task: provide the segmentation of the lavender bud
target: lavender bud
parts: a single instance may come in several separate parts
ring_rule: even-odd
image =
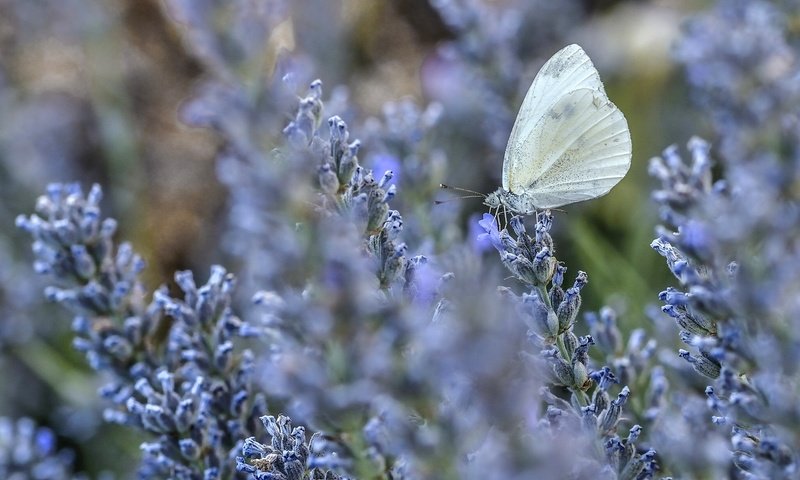
[[[569,329],[573,324],[581,305],[580,290],[586,285],[588,278],[585,272],[579,272],[573,287],[567,290],[564,299],[558,307],[556,312],[559,319],[559,331],[563,332]]]
[[[178,442],[181,453],[183,457],[189,460],[196,460],[200,457],[201,449],[199,445],[193,440],[188,438],[184,438],[179,440]]]
[[[359,140],[354,140],[347,148],[341,158],[337,172],[339,183],[342,185],[349,185],[359,165],[357,155],[361,145]]]
[[[368,209],[367,232],[371,233],[377,231],[383,224],[386,220],[389,210],[389,206],[384,201],[385,195],[385,191],[379,188],[375,188],[370,193],[368,199]]]
[[[87,279],[92,278],[97,270],[97,268],[94,261],[88,253],[85,245],[71,245],[70,250],[76,273],[83,279]]]
[[[552,255],[547,247],[543,247],[536,255],[533,262],[533,267],[536,278],[538,280],[538,284],[547,284],[550,280],[554,272],[556,265],[556,260]]]
[[[580,389],[584,389],[589,378],[588,373],[587,367],[583,362],[573,361],[572,370],[573,382],[572,387]]]
[[[573,386],[576,384],[574,374],[574,370],[560,355],[553,359],[553,370],[560,383],[565,386]]]
[[[681,349],[679,352],[679,356],[691,364],[695,371],[709,378],[714,379],[719,377],[721,368],[720,364],[704,355],[703,354],[695,356],[691,355],[688,351]]]
[[[579,341],[576,335],[570,330],[564,333],[563,338],[564,345],[566,352],[567,358],[572,358],[578,346]]]
[[[329,163],[326,163],[319,167],[318,175],[320,186],[323,192],[330,195],[335,194],[339,189],[339,180],[333,170]]]
[[[554,339],[558,332],[558,320],[555,314],[539,297],[539,293],[535,290],[528,294],[522,294],[522,304],[524,311],[524,319],[528,327],[546,339]]]
[[[618,396],[617,399],[610,403],[607,410],[601,411],[598,420],[599,431],[605,433],[611,432],[615,429],[621,413],[622,407],[626,402],[630,394],[630,391],[626,385],[622,390]]]

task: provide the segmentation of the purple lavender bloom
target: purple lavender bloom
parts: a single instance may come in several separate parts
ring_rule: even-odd
[[[0,477],[8,479],[41,479],[64,480],[79,480],[87,478],[74,472],[74,453],[68,450],[57,450],[55,435],[50,429],[38,426],[31,418],[21,418],[16,420],[6,417],[0,417]]]
[[[105,420],[146,431],[158,439],[141,445],[144,457],[140,470],[141,478],[169,477],[191,480],[202,478],[231,478],[241,436],[254,428],[254,421],[266,408],[264,396],[253,390],[253,352],[233,346],[236,339],[261,334],[237,317],[230,308],[236,278],[221,267],[214,266],[207,284],[197,287],[190,272],[177,272],[176,281],[185,295],[180,299],[171,297],[164,286],[154,293],[152,302],[146,305],[139,277],[145,265],[129,244],[114,245],[115,220],[102,217],[99,207],[102,191],[96,184],[86,196],[78,185],[53,184],[37,203],[37,215],[17,217],[17,225],[34,237],[35,269],[59,284],[45,289],[46,298],[63,305],[73,312],[74,346],[84,353],[91,367],[111,374],[111,381],[102,388],[101,395],[114,404],[105,413]]]
[[[379,154],[370,157],[370,164],[371,162],[373,172],[392,172],[392,179],[391,177],[392,184],[397,185],[399,189],[402,185],[401,181],[402,179],[402,172],[401,165],[397,157],[389,154]]]
[[[290,417],[281,415],[276,418],[272,416],[262,416],[260,419],[266,431],[270,435],[269,444],[261,444],[253,437],[247,438],[242,447],[242,457],[237,457],[237,470],[250,474],[255,480],[277,478],[291,480],[317,479],[336,480],[344,478],[333,471],[341,469],[347,462],[341,460],[337,460],[338,456],[335,451],[330,450],[331,446],[322,436],[314,435],[307,442],[304,426],[293,427]]]
[[[479,246],[490,245],[499,251],[502,251],[503,247],[500,238],[500,233],[497,224],[496,219],[492,214],[484,213],[481,220],[477,221],[477,225],[485,232],[478,235],[476,239]]]
[[[744,475],[768,478],[788,478],[797,467],[797,458],[792,453],[797,443],[785,432],[798,427],[785,422],[797,408],[786,403],[789,393],[776,386],[791,383],[796,373],[783,367],[794,355],[793,327],[787,328],[786,319],[796,318],[797,305],[779,293],[787,284],[796,284],[798,251],[795,245],[796,228],[783,222],[788,217],[797,218],[795,193],[782,189],[783,179],[775,179],[770,162],[732,158],[726,159],[726,189],[711,180],[709,144],[695,138],[690,141],[691,163],[684,163],[674,149],[667,149],[662,159],[654,159],[652,171],[662,181],[662,190],[655,193],[665,225],[659,229],[660,238],[653,242],[653,248],[665,257],[681,288],[669,287],[658,296],[666,304],[661,308],[679,326],[679,337],[688,347],[677,353],[696,372],[712,383],[707,389],[714,416],[709,422],[733,426],[729,439],[735,452],[727,460]],[[797,178],[797,167],[784,168],[785,175]]]
[[[632,391],[625,385],[614,401],[609,395],[608,388],[617,383],[645,384],[648,374],[647,365],[656,344],[651,341],[643,345],[644,331],[634,331],[626,352],[617,351],[620,341],[613,314],[608,310],[602,311],[603,322],[592,320],[589,327],[601,334],[610,366],[595,367],[589,356],[589,349],[596,343],[592,336],[579,337],[573,332],[581,305],[581,290],[589,283],[586,272],[578,272],[573,286],[564,291],[561,286],[566,268],[559,264],[552,252],[555,248],[549,232],[552,226],[552,214],[547,210],[536,215],[535,237],[528,236],[523,217],[515,217],[508,221],[514,236],[505,229],[499,231],[494,216],[486,213],[479,223],[499,253],[504,264],[531,292],[518,297],[504,289],[506,298],[517,305],[517,313],[531,329],[528,334],[534,346],[540,350],[538,356],[525,352],[541,376],[550,382],[539,391],[541,399],[547,406],[547,415],[539,420],[535,434],[583,446],[599,441],[609,446],[605,455],[582,455],[578,463],[562,467],[579,476],[602,470],[607,478],[651,478],[657,468],[653,450],[638,454],[633,443],[643,427],[635,426],[627,444],[616,436],[624,407]],[[564,388],[569,392],[570,402],[566,402],[552,393],[551,389]],[[650,399],[656,406],[663,397],[658,396]],[[553,458],[561,466],[557,451],[552,451]]]

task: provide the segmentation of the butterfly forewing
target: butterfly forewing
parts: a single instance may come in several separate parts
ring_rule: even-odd
[[[540,166],[534,165],[539,159],[521,156],[517,147],[521,141],[530,136],[532,130],[539,121],[542,114],[571,91],[584,88],[596,91],[605,98],[605,91],[597,71],[589,58],[580,46],[572,44],[562,49],[545,63],[534,79],[524,99],[511,133],[505,155],[503,166],[502,183],[504,189],[513,191],[511,185],[521,183],[516,177],[525,169],[541,170]]]
[[[516,154],[535,160],[536,168],[521,168],[510,185],[512,192],[533,196],[538,208],[549,208],[598,197],[605,194],[624,177],[630,166],[632,147],[628,125],[621,111],[602,94],[590,89],[577,89],[562,96],[555,104],[548,108],[526,138],[522,138],[516,146]]]

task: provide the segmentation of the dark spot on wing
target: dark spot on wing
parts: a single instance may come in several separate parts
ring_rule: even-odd
[[[556,104],[559,108],[554,107],[549,110],[547,115],[551,118],[556,119],[563,117],[568,119],[574,116],[576,111],[576,107],[575,104],[570,102],[571,103],[560,104]]]

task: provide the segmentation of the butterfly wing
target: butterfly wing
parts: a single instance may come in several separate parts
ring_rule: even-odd
[[[632,147],[628,125],[621,111],[600,91],[583,88],[566,93],[548,109],[526,137],[515,144],[515,154],[530,159],[534,165],[521,175],[528,183],[519,187],[521,193],[532,196],[537,207],[549,208],[603,196],[624,177],[630,167]]]
[[[599,74],[586,54],[580,46],[572,44],[555,53],[542,67],[534,79],[524,99],[512,130],[504,157],[502,183],[504,189],[517,193],[541,174],[544,166],[537,163],[539,159],[533,158],[519,147],[531,133],[546,111],[568,93],[578,89],[587,89],[594,90],[604,97],[606,96]]]

